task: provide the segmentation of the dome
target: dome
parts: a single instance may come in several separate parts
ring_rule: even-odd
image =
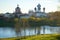
[[[16,14],[17,13],[21,13],[19,6],[18,4],[16,8],[15,9]]]
[[[18,4],[16,8],[16,9],[20,9]]]
[[[37,7],[41,7],[40,3],[39,5],[38,3]]]

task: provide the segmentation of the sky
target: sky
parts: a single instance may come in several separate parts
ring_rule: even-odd
[[[42,5],[41,6],[41,11],[44,11],[42,10],[44,6],[46,8],[46,12],[53,12],[57,10],[57,8],[58,0],[0,0],[0,13],[4,13],[8,12],[11,13],[15,12],[15,8],[17,7],[17,4],[19,4],[19,6],[21,9],[22,13],[28,13],[29,10],[34,10],[34,9],[37,5],[38,4]]]

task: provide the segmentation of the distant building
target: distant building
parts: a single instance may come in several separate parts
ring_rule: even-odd
[[[12,13],[8,13],[8,12],[4,14],[4,17],[7,18],[13,18],[14,16],[14,14]]]
[[[31,17],[27,14],[24,14],[20,15],[20,18],[29,18]]]
[[[45,12],[45,7],[43,8],[43,12],[41,12],[41,6],[42,5],[38,4],[36,9],[36,6],[34,9],[35,11],[34,16],[37,17],[47,17],[47,14]]]
[[[29,17],[34,16],[34,11],[33,10],[29,10],[28,15],[31,16]]]
[[[41,18],[46,17],[47,17],[47,13],[45,13],[45,6],[43,9],[43,13],[41,10],[41,5],[39,4],[38,3],[37,7],[34,8],[34,10],[29,10],[29,12],[25,14],[21,12],[21,9],[18,4],[16,8],[15,7],[15,12],[13,13],[6,13],[5,12],[4,17],[9,18],[14,18],[12,17],[21,18],[28,18],[32,16]]]
[[[4,14],[5,19],[6,18],[10,18],[10,12],[9,14],[8,12]]]
[[[17,7],[15,9],[15,14],[14,12],[16,18],[17,17],[21,17],[19,16],[23,13],[21,13],[21,8],[20,10],[19,5],[17,5]]]
[[[0,14],[0,19],[3,19],[4,18],[4,14]]]

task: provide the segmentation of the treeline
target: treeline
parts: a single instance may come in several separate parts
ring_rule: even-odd
[[[60,26],[60,21],[57,21],[57,20],[51,20],[47,18],[35,18],[35,17],[32,17],[28,19],[25,19],[26,20],[27,20],[26,23],[28,22],[29,26],[44,26],[44,25],[47,25],[47,26]],[[23,20],[24,20],[24,19]]]
[[[10,27],[14,26],[14,20],[12,19],[7,18],[5,19],[0,19],[0,27]]]
[[[0,19],[0,27],[4,27],[9,26],[7,27],[11,26],[9,27],[14,27],[15,24],[18,23],[21,25],[19,26],[24,26],[22,25],[28,26],[26,25],[33,26],[42,26],[46,25],[53,26],[60,26],[60,12],[50,12],[48,15],[50,16],[47,18],[42,17],[44,18],[37,18],[33,16],[27,19],[28,18],[10,18],[4,19]]]

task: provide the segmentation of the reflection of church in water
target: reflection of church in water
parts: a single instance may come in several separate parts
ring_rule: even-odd
[[[32,15],[36,17],[47,17],[47,14],[45,12],[45,8],[43,8],[43,12],[41,12],[41,5],[39,4],[38,3],[37,7],[34,8],[34,12],[33,10],[31,10],[26,14],[24,14],[22,13],[20,7],[19,9],[19,5],[18,4],[16,8],[15,9],[15,13],[14,11],[15,17],[27,18],[31,17]]]

